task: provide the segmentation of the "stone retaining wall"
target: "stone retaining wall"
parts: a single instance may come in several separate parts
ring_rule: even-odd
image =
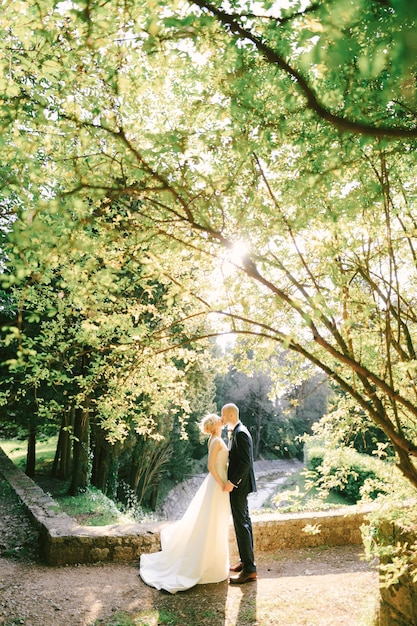
[[[27,509],[35,524],[39,527],[44,559],[49,565],[60,565],[97,562],[138,562],[141,553],[153,552],[160,549],[160,530],[167,522],[139,524],[126,524],[91,527],[82,526],[66,514],[61,512],[56,502],[14,465],[0,447],[0,472],[11,485]],[[304,548],[322,545],[332,546],[362,543],[360,526],[366,522],[366,516],[371,509],[351,507],[345,509],[329,512],[294,514],[261,514],[252,516],[256,551],[261,552],[289,548]],[[232,525],[230,531],[230,546],[232,555],[237,553]]]

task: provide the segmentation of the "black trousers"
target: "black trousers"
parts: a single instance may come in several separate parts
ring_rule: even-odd
[[[252,525],[249,513],[247,498],[247,494],[239,493],[239,489],[234,489],[230,494],[230,500],[234,526],[240,557],[243,567],[243,571],[247,573],[256,572],[256,567],[254,560],[254,553]]]

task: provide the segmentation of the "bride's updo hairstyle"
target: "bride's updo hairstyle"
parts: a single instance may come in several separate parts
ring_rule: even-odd
[[[218,414],[211,413],[202,418],[201,422],[200,423],[200,429],[203,433],[207,435],[211,435],[213,431],[213,427],[219,422],[221,422],[221,418]]]

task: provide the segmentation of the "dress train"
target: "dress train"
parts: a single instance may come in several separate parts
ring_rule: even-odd
[[[229,571],[229,540],[230,506],[229,493],[223,491],[210,472],[196,493],[182,518],[161,530],[161,552],[140,555],[140,576],[145,583],[153,587],[174,593],[188,589],[198,584],[216,583],[227,579]],[[223,446],[216,457],[216,468],[222,478],[226,482],[228,453],[225,443],[219,438]]]

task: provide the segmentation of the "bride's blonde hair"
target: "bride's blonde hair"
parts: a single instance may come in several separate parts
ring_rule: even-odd
[[[221,422],[221,418],[218,414],[211,413],[202,418],[202,419],[200,423],[200,429],[204,434],[208,435],[212,434],[213,426],[218,423],[216,422]]]

